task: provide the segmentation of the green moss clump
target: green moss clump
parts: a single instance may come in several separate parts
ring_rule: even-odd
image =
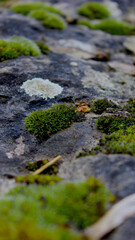
[[[86,181],[79,183],[62,183],[50,186],[33,185],[25,186],[20,186],[14,189],[3,198],[0,202],[0,222],[1,226],[0,231],[0,239],[7,239],[3,237],[8,236],[8,240],[18,240],[22,239],[29,240],[43,239],[52,240],[66,240],[70,239],[77,240],[81,239],[79,229],[83,229],[88,226],[94,223],[104,214],[107,209],[107,205],[112,201],[112,196],[110,193],[102,183],[94,178],[91,178]],[[37,233],[40,235],[37,237]],[[33,237],[36,236],[37,238]]]
[[[109,33],[115,35],[132,35],[134,33],[134,29],[133,25],[123,22],[119,22],[115,20],[111,19],[106,19],[108,20],[104,20],[97,24],[93,25],[93,29],[98,29]]]
[[[61,178],[57,176],[53,175],[55,176],[51,175],[53,176],[47,175],[28,175],[24,176],[19,176],[16,178],[16,182],[19,183],[33,184],[37,183],[35,184],[47,185],[51,185],[56,183],[62,180],[61,179]]]
[[[122,129],[116,132],[115,132],[108,136],[108,135],[103,139],[101,141],[101,145],[104,146],[105,150],[104,153],[111,154],[109,153],[116,154],[129,154],[135,156],[135,125],[130,127],[129,127],[124,130]]]
[[[48,46],[44,43],[40,41],[35,41],[35,42],[40,49],[43,54],[47,54],[50,49],[49,46]]]
[[[99,130],[104,133],[109,134],[116,131],[121,129],[125,129],[130,126],[135,125],[135,117],[133,116],[126,117],[120,116],[105,116],[100,118],[96,121],[96,125]]]
[[[65,22],[58,14],[49,12],[44,10],[33,10],[33,12],[32,10],[28,16],[34,18],[38,20],[40,20],[44,27],[54,29],[60,29],[62,30],[66,28],[66,24]]]
[[[26,166],[27,169],[31,171],[35,171],[44,165],[48,163],[48,160],[38,160],[40,161],[33,162],[29,162]],[[44,171],[43,170],[43,174],[47,174],[51,175],[53,174],[57,174],[58,170],[58,164],[56,163],[54,164],[48,168]]]
[[[91,29],[92,29],[93,26],[90,21],[86,20],[78,20],[77,23],[78,25],[82,25],[86,26]]]
[[[61,14],[60,10],[57,9],[52,6],[52,5],[44,3],[38,2],[29,2],[25,3],[18,3],[14,4],[11,8],[11,10],[24,15],[28,15],[32,10],[44,10],[55,13],[60,14]]]
[[[109,101],[105,98],[103,99],[99,99],[95,101],[94,102],[92,108],[92,110],[94,113],[101,114],[105,111],[106,111],[107,108],[116,108],[117,106],[117,105],[110,101]]]
[[[9,40],[5,40],[1,39],[0,42],[0,60],[1,62],[5,60],[12,59],[22,55],[27,56],[25,55],[36,56],[40,56],[41,54],[41,52],[38,46],[33,42],[27,39],[21,37],[15,36],[13,38],[12,36]]]
[[[124,110],[125,110],[133,114],[135,114],[135,99],[131,98],[127,101],[129,102],[124,106]]]
[[[51,135],[57,132],[69,127],[72,123],[78,120],[79,120],[80,113],[76,113],[74,108],[72,107],[70,107],[65,104],[57,104],[52,107],[53,108],[46,109],[43,111],[39,110],[32,113],[27,116],[25,120],[25,126],[29,132],[34,134],[34,136],[41,139],[45,139],[47,138]]]
[[[78,10],[78,12],[80,15],[88,17],[90,19],[101,19],[108,18],[110,15],[110,13],[106,7],[102,4],[93,2],[89,2],[87,3],[86,3],[80,6]]]

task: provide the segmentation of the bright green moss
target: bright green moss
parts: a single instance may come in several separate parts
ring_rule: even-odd
[[[90,22],[91,21],[85,20],[78,20],[77,23],[78,25],[82,25],[86,26],[91,29],[92,29],[92,25],[93,26]]]
[[[1,226],[0,231],[0,239],[7,239],[3,237],[8,236],[8,240],[18,240],[22,239],[29,240],[37,239],[58,240],[67,240],[71,239],[77,240],[81,239],[78,230],[87,227],[95,222],[104,214],[107,209],[107,204],[112,200],[112,196],[103,184],[99,181],[93,178],[91,178],[86,181],[81,183],[62,183],[50,186],[38,186],[34,185],[17,187],[13,190],[6,196],[0,202],[0,222]],[[37,238],[37,232],[39,235]]]
[[[132,35],[134,33],[134,29],[133,25],[123,22],[119,22],[115,20],[111,19],[107,19],[109,20],[104,20],[97,24],[93,25],[94,30],[95,29],[98,29],[109,33],[115,35]]]
[[[135,125],[130,127],[129,127],[124,130],[122,129],[116,132],[115,132],[108,136],[108,135],[103,139],[102,139],[100,144],[103,146],[104,146],[105,150],[104,152],[108,154],[112,153],[113,154],[129,154],[135,156]]]
[[[96,125],[99,130],[104,133],[109,134],[116,131],[120,129],[124,129],[123,130],[130,126],[135,125],[135,117],[133,116],[134,117],[130,116],[128,117],[118,116],[105,116],[100,118],[96,121]]]
[[[40,41],[35,41],[35,42],[40,49],[43,54],[47,54],[50,49],[49,46],[48,46],[44,43]]]
[[[61,30],[65,29],[66,25],[65,21],[58,15],[59,14],[49,12],[44,10],[34,10],[30,12],[29,17],[36,18],[34,19],[40,20],[44,27],[54,29],[61,29]]]
[[[127,101],[129,102],[124,106],[124,110],[125,110],[133,114],[135,114],[135,99],[131,98]]]
[[[34,136],[41,139],[45,139],[49,137],[49,136],[62,130],[63,129],[67,128],[75,121],[79,120],[79,118],[80,114],[75,112],[75,109],[66,105],[66,104],[57,104],[50,108],[43,111],[39,110],[32,113],[27,116],[25,120],[25,126],[29,132],[34,134]]]
[[[102,19],[107,18],[111,15],[110,14],[108,10],[103,4],[93,2],[90,2],[86,3],[81,6],[80,7],[78,10],[78,12],[80,15],[88,17],[90,19]]]
[[[33,184],[37,183],[35,184],[47,185],[51,185],[56,183],[62,180],[61,179],[61,178],[57,176],[53,175],[55,176],[51,175],[53,176],[47,175],[28,175],[24,176],[19,176],[16,178],[16,182],[19,183]]]
[[[26,166],[27,169],[31,171],[35,171],[44,165],[48,163],[48,160],[38,160],[40,161],[33,162],[29,162]],[[53,174],[57,174],[58,170],[58,163],[54,164],[48,168],[44,171],[43,170],[43,174],[47,174],[51,175]]]
[[[15,58],[22,55],[39,56],[40,56],[41,53],[39,47],[33,42],[27,39],[20,37],[15,36],[9,39],[10,40],[5,40],[1,39],[0,42],[0,61],[2,61]]]
[[[17,3],[12,6],[11,9],[12,10],[16,12],[24,15],[28,15],[32,10],[44,10],[55,13],[60,14],[62,13],[57,9],[55,9],[52,5],[44,3],[38,2],[28,2],[26,3]]]
[[[106,111],[107,108],[115,108],[118,106],[111,101],[109,101],[105,98],[103,99],[99,99],[95,101],[94,102],[92,108],[92,110],[94,113],[101,114],[105,111]]]

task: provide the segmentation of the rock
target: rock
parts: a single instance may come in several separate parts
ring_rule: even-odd
[[[135,37],[131,37],[127,38],[127,39],[124,43],[125,48],[134,54],[135,54]]]
[[[110,68],[115,70],[116,71],[120,72],[133,76],[135,76],[135,66],[119,62],[115,61],[111,61],[113,62],[109,62],[108,64]]]
[[[66,181],[78,181],[83,180],[89,177],[90,176],[94,176],[100,180],[107,185],[107,186],[118,198],[122,198],[130,194],[134,193],[135,185],[134,181],[135,175],[135,157],[130,156],[126,155],[117,155],[119,154],[114,155],[110,154],[110,155],[99,154],[95,156],[90,156],[78,158],[76,159],[71,163],[67,165],[62,164],[59,171],[59,175]]]

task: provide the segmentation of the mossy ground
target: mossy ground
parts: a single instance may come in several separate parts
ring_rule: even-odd
[[[53,175],[55,176],[51,175],[53,176],[47,175],[30,175],[32,174],[24,176],[19,176],[16,178],[16,182],[19,183],[33,184],[48,185],[52,185],[62,180],[61,179],[61,178],[57,176]]]
[[[11,10],[24,15],[28,15],[30,17],[34,18],[38,20],[42,23],[44,27],[54,29],[60,29],[62,30],[66,28],[66,24],[64,20],[60,15],[61,15],[61,11],[60,11],[52,6],[52,5],[44,3],[38,2],[30,2],[26,3],[18,3],[12,6],[11,9]]]
[[[40,49],[43,54],[47,54],[48,53],[50,49],[49,46],[48,46],[44,43],[40,41],[35,41],[35,42]]]
[[[27,15],[33,10],[44,10],[55,13],[60,14],[61,14],[61,11],[55,8],[50,4],[48,4],[40,2],[29,2],[21,3],[22,2],[14,4],[11,8],[11,10],[17,13],[24,14],[22,15]]]
[[[16,58],[19,56],[24,55],[24,56],[28,55],[33,56],[40,56],[41,54],[41,52],[38,46],[33,42],[27,39],[22,37],[14,36],[15,37],[11,37],[9,40],[5,40],[1,39],[0,42],[0,60],[1,62],[5,60]]]
[[[89,2],[87,3],[86,3],[79,7],[78,12],[81,15],[89,18],[90,19],[101,19],[108,18],[110,15],[109,10],[102,4],[93,2]]]
[[[76,183],[56,184],[52,186],[22,186],[18,187],[13,190],[6,196],[0,201],[0,222],[1,226],[0,231],[0,238],[5,240],[8,235],[8,240],[18,240],[23,239],[28,240],[39,239],[56,240],[81,239],[78,230],[82,229],[95,222],[103,215],[107,208],[107,204],[112,200],[112,196],[103,184],[94,178],[91,178],[86,181],[81,183]],[[37,237],[38,233],[40,235]]]
[[[29,132],[34,134],[34,136],[41,139],[45,139],[52,135],[52,134],[57,133],[57,132],[67,128],[74,122],[79,120],[80,113],[76,113],[74,108],[69,106],[65,104],[57,104],[50,108],[43,111],[39,110],[32,113],[27,116],[25,120],[25,126]]]
[[[135,99],[131,98],[130,98],[127,103],[123,107],[119,105],[119,106],[115,105],[122,110],[120,111],[126,111],[128,112],[127,116],[121,115],[115,115],[103,116],[99,118],[96,122],[97,129],[106,134],[105,137],[100,139],[98,145],[91,150],[86,149],[88,150],[79,153],[76,157],[82,157],[91,155],[95,155],[101,152],[103,153],[110,154],[110,153],[117,154],[117,153],[124,154],[129,154],[135,156]],[[96,106],[94,102],[93,106],[97,107],[97,111],[98,110],[100,109],[100,100],[96,100]],[[104,103],[105,102],[101,101],[101,109],[104,110],[105,110],[104,106],[107,106],[103,104],[103,109],[102,107],[102,103]]]
[[[65,22],[58,14],[49,12],[44,10],[34,10],[30,12],[28,16],[34,18],[38,20],[42,23],[44,27],[54,29],[60,29],[62,30],[66,28],[66,24]]]
[[[114,103],[112,101],[108,101],[105,97],[104,99],[99,99],[95,101],[94,102],[92,108],[92,110],[94,113],[101,114],[105,111],[108,109],[106,108],[117,108],[118,106]]]
[[[134,26],[130,24],[125,22],[121,22],[111,19],[105,19],[107,20],[102,20],[102,21],[96,24],[92,24],[90,21],[86,20],[79,20],[78,19],[77,24],[82,25],[84,25],[91,29],[97,30],[101,30],[105,32],[109,33],[113,35],[134,35],[135,31],[135,27]]]

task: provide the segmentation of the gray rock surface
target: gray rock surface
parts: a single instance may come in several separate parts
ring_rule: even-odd
[[[50,52],[46,55],[39,57],[21,57],[0,63],[0,186],[0,197],[11,188],[15,185],[14,177],[21,174],[26,174],[30,173],[26,169],[26,163],[43,159],[49,160],[58,155],[62,155],[62,160],[59,165],[59,175],[66,181],[79,181],[85,179],[90,176],[94,176],[99,179],[120,199],[132,193],[135,193],[135,157],[127,155],[107,155],[99,154],[95,156],[76,158],[79,153],[84,150],[89,150],[96,146],[99,139],[103,134],[96,129],[95,124],[95,120],[100,116],[90,113],[85,115],[86,117],[84,121],[75,123],[70,127],[52,136],[45,141],[38,140],[28,133],[24,126],[25,117],[33,111],[50,107],[57,102],[71,104],[75,106],[83,102],[90,103],[95,99],[104,97],[113,100],[114,102],[124,104],[130,97],[135,98],[135,76],[129,72],[125,74],[126,69],[120,71],[116,68],[112,69],[109,63],[114,62],[132,66],[133,71],[135,60],[133,53],[127,51],[127,46],[128,36],[119,36],[111,35],[101,31],[91,30],[84,26],[75,25],[75,20],[79,17],[77,13],[77,7],[87,1],[81,0],[67,0],[69,1],[58,0],[50,1],[62,10],[65,18],[70,23],[64,31],[58,30],[45,29],[40,22],[28,17],[13,13],[9,10],[2,8],[0,10],[0,38],[8,38],[14,35],[22,36],[30,39],[34,41],[38,40],[42,41],[50,46]],[[49,98],[46,100],[41,97],[33,96],[30,97],[21,87],[26,80],[36,78],[48,79],[52,82],[60,85],[63,89],[62,93],[54,98]],[[111,240],[134,240],[134,217],[126,222],[107,238]],[[127,16],[127,9],[131,8],[134,11],[135,4],[133,0],[115,0],[118,10],[116,18],[120,17],[122,19]],[[99,59],[98,53],[105,54],[106,58]],[[124,86],[121,82],[125,82]]]

